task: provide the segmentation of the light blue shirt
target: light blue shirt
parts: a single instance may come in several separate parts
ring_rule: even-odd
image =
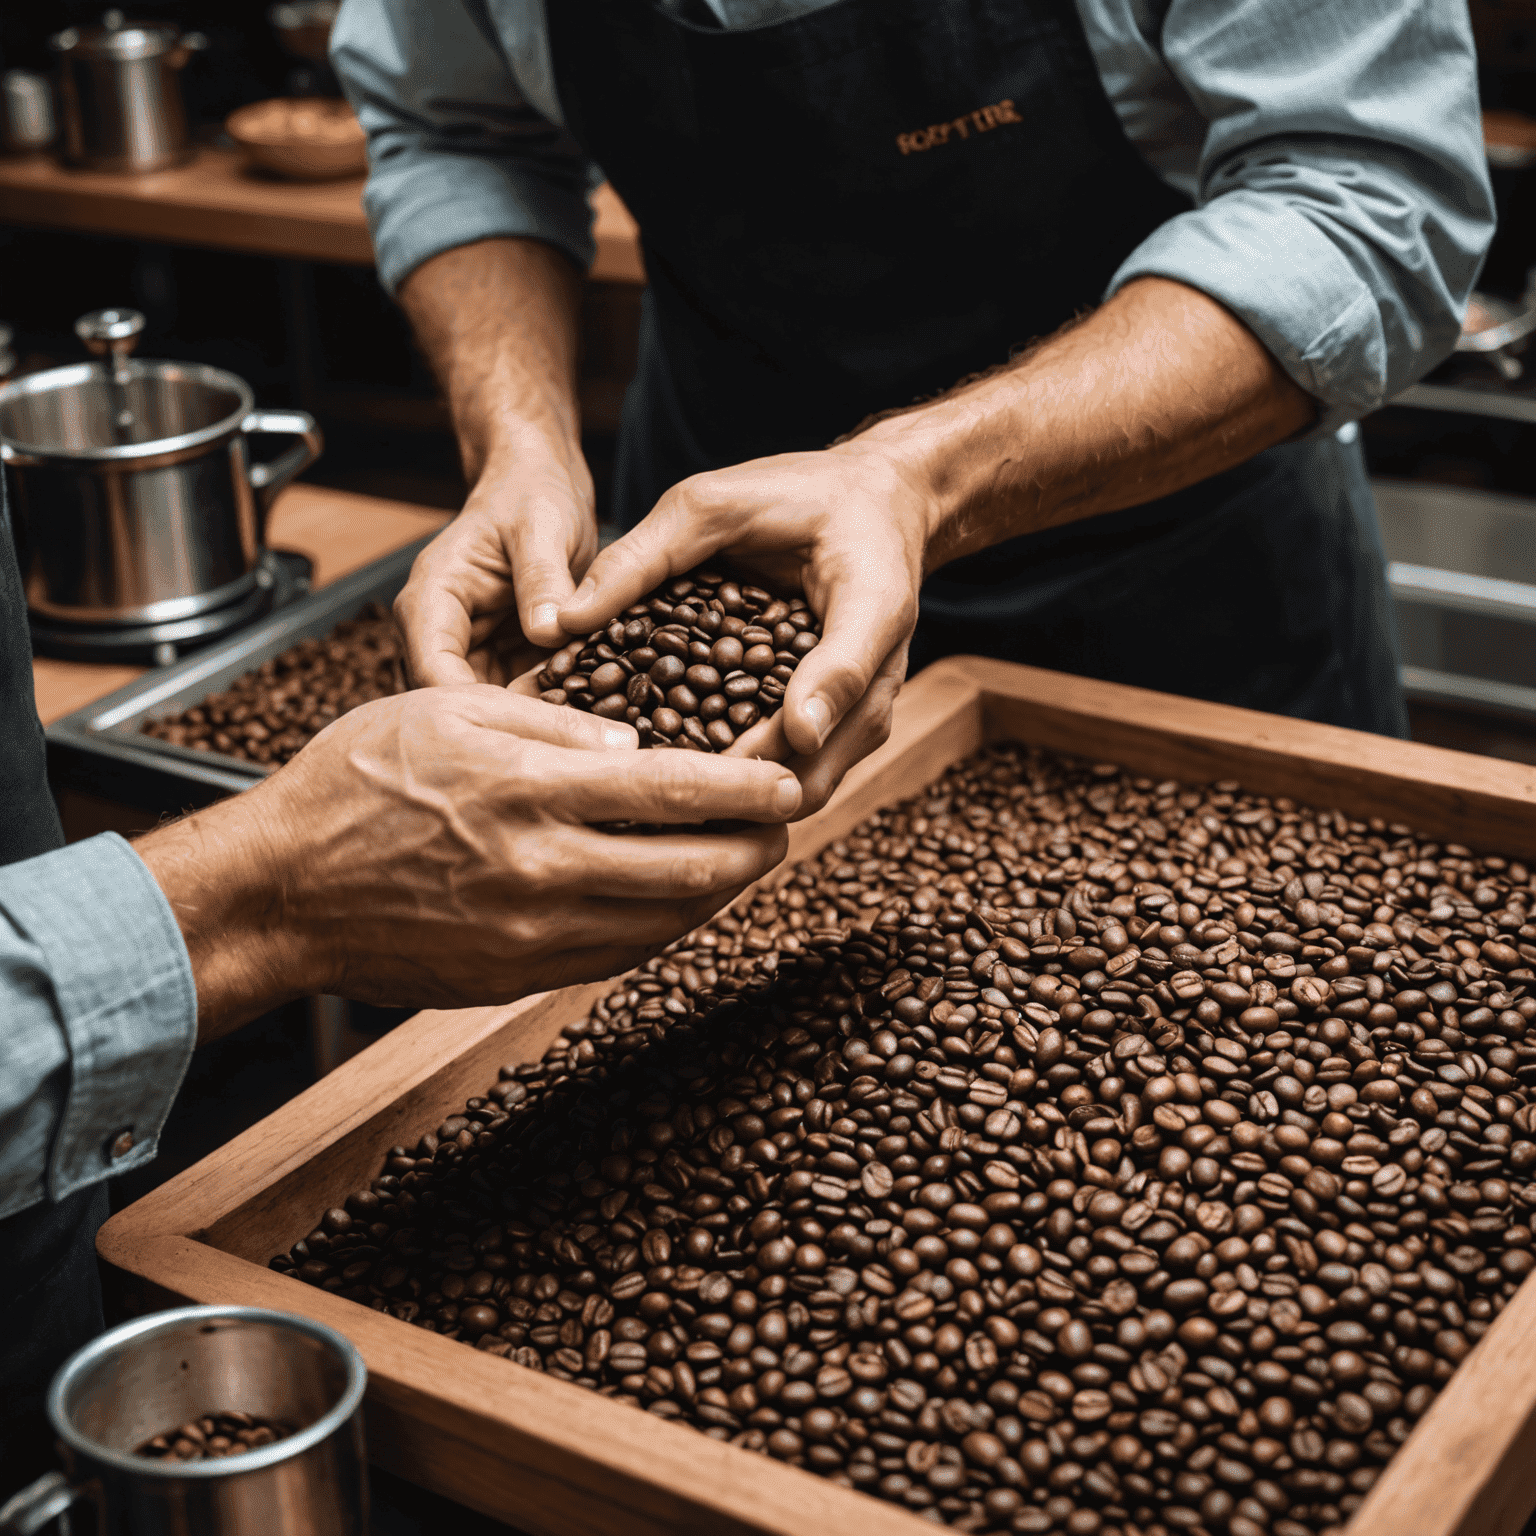
[[[161,1130],[186,1070],[195,1043],[197,1007],[190,962],[171,907],[147,868],[121,837],[107,833],[32,859],[0,867],[0,1219],[153,1159]]]
[[[1245,321],[1292,377],[1324,406],[1318,430],[1330,430],[1367,413],[1421,377],[1451,350],[1494,223],[1480,127],[1473,42],[1464,0],[1076,0],[1101,79],[1130,140],[1155,170],[1196,202],[1128,254],[1107,292],[1145,274],[1175,279],[1210,294]],[[545,240],[586,266],[594,255],[587,202],[589,170],[562,122],[541,0],[346,0],[333,33],[332,59],[369,135],[371,172],[365,196],[381,278],[391,291],[421,262],[449,248],[496,235]],[[830,0],[707,0],[725,26],[760,25],[819,8]]]

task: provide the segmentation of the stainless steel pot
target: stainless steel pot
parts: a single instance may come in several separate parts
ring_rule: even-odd
[[[207,45],[201,34],[182,34],[174,24],[126,21],[121,11],[109,11],[99,27],[71,27],[51,37],[49,46],[58,57],[63,156],[70,164],[101,171],[146,173],[187,161],[192,152],[181,91],[180,72],[193,52]]]
[[[134,311],[110,310],[83,317],[76,328],[92,349],[112,353],[110,360],[77,364],[29,375],[0,387],[0,461],[9,477],[26,567],[28,605],[35,617],[74,624],[118,627],[188,619],[237,601],[257,584],[266,513],[277,491],[317,458],[324,440],[313,418],[303,411],[257,410],[249,387],[234,374],[201,365],[129,360],[127,353],[144,322]],[[301,440],[270,463],[250,463],[247,437],[256,433],[291,435]]]
[[[69,1473],[49,1472],[0,1509],[0,1533],[28,1536],[83,1502],[95,1506],[95,1523],[73,1525],[109,1536],[254,1536],[280,1532],[306,1536],[366,1536],[367,1488],[361,1407],[367,1372],[355,1348],[337,1332],[304,1317],[256,1308],[192,1305],[121,1324],[68,1359],[50,1386],[46,1407]],[[242,1410],[294,1426],[297,1434],[237,1457],[195,1462],[164,1462],[134,1455],[135,1446],[206,1413]]]

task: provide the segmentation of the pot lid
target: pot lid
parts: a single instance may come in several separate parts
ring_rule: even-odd
[[[76,54],[124,61],[157,57],[175,49],[181,41],[180,28],[173,23],[125,20],[121,11],[109,11],[100,25],[85,27],[71,27],[54,35],[49,41],[50,48],[61,54]]]

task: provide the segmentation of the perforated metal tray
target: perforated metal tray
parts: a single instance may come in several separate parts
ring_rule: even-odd
[[[142,723],[197,705],[257,666],[303,640],[325,636],[336,624],[359,614],[369,602],[390,603],[406,581],[412,562],[431,535],[396,551],[228,638],[168,667],[152,670],[123,688],[46,727],[50,778],[55,787],[79,790],[113,802],[156,813],[174,813],[201,806],[260,782],[270,768],[216,752],[185,749],[143,734]]]

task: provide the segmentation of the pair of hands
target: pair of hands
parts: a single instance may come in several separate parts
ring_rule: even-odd
[[[821,454],[786,455],[698,477],[672,490],[630,536],[597,557],[590,488],[561,471],[529,479],[489,465],[464,512],[420,557],[397,606],[415,682],[435,685],[356,709],[330,725],[286,767],[252,790],[142,838],[135,846],[171,900],[191,955],[205,1039],[289,998],[323,992],[383,1003],[446,1007],[491,1002],[628,970],[706,919],[784,858],[787,821],[820,807],[850,765],[884,740],[905,664],[925,550],[917,516],[892,516],[892,508],[919,502],[880,456],[850,444]],[[587,633],[666,579],[724,552],[779,588],[800,588],[824,619],[824,639],[798,667],[785,699],[786,734],[794,756],[784,765],[737,756],[640,750],[633,728],[513,693],[504,686],[570,633]],[[630,820],[675,829],[642,836],[609,835],[595,827]],[[747,822],[745,830],[707,832],[701,822]]]
[[[820,809],[850,767],[886,739],[906,660],[935,517],[927,494],[877,443],[856,439],[822,452],[779,455],[693,477],[669,490],[636,528],[599,555],[590,480],[578,458],[576,469],[554,460],[532,473],[524,462],[490,459],[459,517],[419,557],[395,610],[417,684],[510,683],[568,640],[598,628],[671,577],[722,556],[775,589],[802,592],[824,622],[823,639],[793,673],[782,708],[790,767],[802,784],[801,816]]]

